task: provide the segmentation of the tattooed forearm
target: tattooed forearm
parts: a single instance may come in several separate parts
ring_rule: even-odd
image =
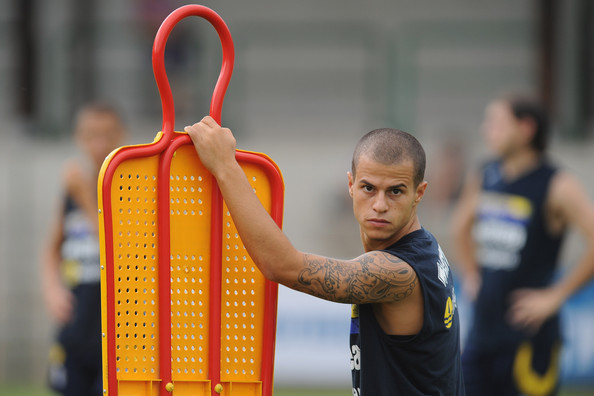
[[[412,293],[418,282],[416,274],[408,264],[393,255],[380,253],[378,254],[366,254],[353,261],[345,261],[310,255],[305,255],[305,268],[300,272],[297,283],[294,288],[315,296],[333,301],[347,303],[366,303],[396,301],[404,299]]]

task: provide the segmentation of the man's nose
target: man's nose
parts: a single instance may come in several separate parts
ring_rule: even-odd
[[[382,213],[388,210],[388,205],[386,199],[386,195],[384,192],[380,192],[374,197],[373,206],[373,210],[379,213]]]

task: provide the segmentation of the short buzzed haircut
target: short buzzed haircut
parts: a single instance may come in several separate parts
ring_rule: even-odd
[[[413,136],[406,132],[400,130],[389,128],[380,128],[369,132],[361,138],[355,148],[352,160],[352,173],[355,178],[358,163],[361,156],[366,155],[371,159],[377,162],[388,165],[399,164],[407,160],[412,160],[414,169],[413,180],[416,188],[424,179],[426,161],[425,152],[419,141]]]

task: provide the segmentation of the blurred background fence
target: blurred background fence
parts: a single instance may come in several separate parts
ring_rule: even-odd
[[[285,231],[299,249],[346,258],[361,254],[358,230],[351,214],[346,185],[352,147],[364,132],[383,125],[413,132],[427,148],[429,190],[421,209],[421,222],[436,234],[448,254],[448,216],[462,173],[485,153],[478,130],[485,104],[495,95],[508,90],[530,91],[542,97],[555,121],[554,158],[584,181],[593,198],[592,122],[594,113],[594,4],[591,0],[469,1],[355,0],[245,1],[202,1],[219,13],[228,24],[236,45],[236,65],[223,110],[223,122],[237,133],[239,148],[266,152],[281,166],[286,182]],[[0,265],[0,382],[43,383],[52,328],[41,301],[38,252],[59,197],[59,170],[64,159],[77,154],[70,135],[72,115],[81,104],[96,100],[111,101],[122,110],[130,131],[128,143],[150,142],[161,126],[161,107],[151,68],[152,39],[167,13],[186,2],[170,0],[0,0]],[[276,383],[348,386],[348,307],[316,300],[282,288],[279,303]],[[214,31],[206,22],[190,18],[177,25],[167,45],[166,64],[176,104],[177,130],[205,115],[220,66],[220,44]],[[564,312],[568,342],[564,357],[564,376],[568,384],[594,385],[594,338],[592,331],[594,293],[591,287],[573,299]],[[564,253],[564,268],[572,264],[581,242],[571,238]]]

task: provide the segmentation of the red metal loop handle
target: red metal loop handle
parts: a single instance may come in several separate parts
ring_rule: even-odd
[[[231,35],[227,26],[220,16],[209,8],[199,5],[187,5],[174,10],[162,23],[156,35],[153,46],[152,58],[153,70],[161,99],[163,115],[162,130],[166,138],[171,138],[174,130],[175,116],[174,102],[169,82],[165,71],[164,56],[165,45],[170,33],[175,25],[184,18],[190,16],[196,16],[201,17],[209,21],[217,31],[222,45],[222,64],[220,73],[212,95],[210,110],[210,114],[220,125],[221,121],[221,112],[225,93],[232,74],[234,62],[234,47]]]

